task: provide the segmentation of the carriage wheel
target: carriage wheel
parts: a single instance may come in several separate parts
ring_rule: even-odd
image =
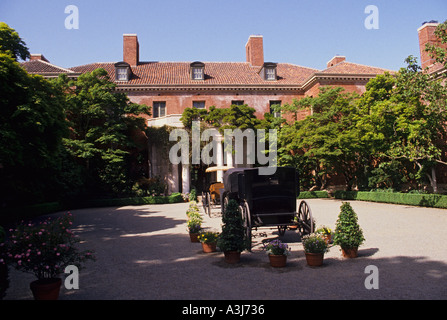
[[[227,196],[225,195],[224,194],[223,199],[221,205],[221,211],[222,215],[223,215],[228,204],[229,200]]]
[[[202,205],[206,216],[207,212],[207,194],[203,192],[202,193]]]
[[[299,230],[301,233],[301,235],[306,235],[314,232],[314,221],[312,215],[311,210],[306,201],[302,200],[299,206],[298,217]]]
[[[239,208],[241,213],[243,224],[243,226],[245,230],[245,235],[247,243],[247,248],[251,253],[252,239],[252,234],[251,217],[249,208],[248,204],[244,201],[243,205],[239,205]]]
[[[210,218],[211,216],[211,197],[210,193],[207,193],[207,198],[208,214]]]

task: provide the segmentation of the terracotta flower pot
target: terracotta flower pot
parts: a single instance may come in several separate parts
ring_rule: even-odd
[[[348,258],[356,258],[358,255],[358,247],[353,247],[355,248],[341,248],[343,257]]]
[[[237,251],[226,251],[224,252],[225,262],[226,262],[230,264],[234,264],[239,262],[240,260],[240,255],[241,253]]]
[[[276,268],[284,267],[286,266],[287,258],[287,256],[285,255],[277,255],[269,254],[270,265],[273,267],[278,267]]]
[[[199,233],[189,233],[190,239],[190,241],[196,243],[200,241],[198,239]]]
[[[323,264],[324,254],[322,253],[307,253],[307,252],[305,253],[307,264],[310,266],[320,266]]]
[[[204,253],[208,253],[215,252],[216,250],[216,243],[202,243],[202,248]]]
[[[59,296],[60,289],[62,281],[60,278],[51,278],[49,279],[42,279],[31,282],[30,287],[33,294],[35,300],[57,300]]]

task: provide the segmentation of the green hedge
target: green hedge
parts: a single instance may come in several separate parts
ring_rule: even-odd
[[[50,213],[53,213],[62,210],[62,205],[58,202],[52,202],[48,203],[44,203],[14,208],[7,208],[1,210],[0,219],[1,222],[5,222],[18,221],[27,218],[32,218]]]
[[[100,199],[84,201],[81,203],[81,207],[85,208],[92,207],[103,207],[116,206],[135,205],[158,204],[163,204],[172,203],[183,202],[183,196],[179,193],[174,193],[169,196],[140,197],[123,198],[113,199]]]
[[[333,196],[338,199],[351,200],[356,200],[388,203],[408,205],[428,207],[441,208],[447,208],[447,195],[429,194],[416,194],[392,192],[378,192],[356,191],[336,191]]]
[[[322,198],[329,198],[329,195],[327,191],[303,191],[299,193],[298,199],[305,199]]]
[[[49,214],[64,210],[85,208],[94,207],[104,207],[117,206],[134,205],[157,204],[162,204],[184,202],[181,193],[174,193],[168,196],[140,197],[112,199],[99,199],[82,201],[74,205],[63,205],[58,202],[45,203],[22,207],[2,209],[0,211],[0,225],[15,222],[26,219],[29,219],[43,215]]]

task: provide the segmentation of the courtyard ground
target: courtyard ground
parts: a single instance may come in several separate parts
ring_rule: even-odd
[[[80,270],[79,290],[68,290],[62,286],[60,300],[126,300],[130,299],[171,300],[205,300],[351,299],[447,299],[447,231],[447,210],[355,201],[349,201],[359,217],[366,241],[359,249],[359,257],[355,259],[342,258],[339,247],[332,247],[326,255],[323,267],[313,268],[307,266],[299,234],[288,230],[282,239],[292,247],[286,268],[277,269],[270,267],[267,256],[261,247],[261,240],[278,237],[276,229],[261,228],[254,232],[254,247],[252,252],[242,252],[241,262],[235,266],[224,263],[222,252],[206,254],[202,252],[200,243],[191,243],[186,228],[186,215],[187,203],[73,210],[75,232],[84,240],[82,247],[96,251],[97,261],[87,263],[86,268]],[[307,201],[311,208],[317,226],[324,225],[334,228],[342,201],[327,199],[312,199]],[[32,300],[29,284],[35,277],[10,269],[10,285],[5,300]],[[364,283],[369,274],[364,269],[370,265],[376,266],[379,273],[378,289],[367,289]],[[211,217],[205,217],[204,227],[220,230],[221,218],[216,210]]]

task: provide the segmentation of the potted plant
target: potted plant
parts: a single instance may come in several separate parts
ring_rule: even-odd
[[[203,252],[207,253],[214,252],[216,251],[217,241],[218,235],[220,234],[218,232],[210,231],[201,231],[199,234],[198,239],[201,242],[202,246]]]
[[[83,263],[88,260],[94,259],[91,250],[80,251],[76,245],[81,240],[71,231],[72,219],[72,215],[68,213],[56,219],[49,218],[37,224],[30,223],[18,225],[16,229],[10,229],[11,235],[6,244],[6,254],[9,263],[18,270],[34,274],[38,280],[31,282],[30,287],[36,300],[53,300],[58,298],[61,282],[59,274],[64,272],[65,268],[70,265],[74,265],[81,269]]]
[[[186,214],[188,217],[189,219],[190,215],[196,214],[199,214],[200,212],[199,208],[196,201],[190,201],[189,204],[189,206],[186,212]]]
[[[270,264],[273,267],[285,267],[287,261],[287,257],[289,253],[290,249],[287,244],[278,239],[276,239],[271,241],[266,244],[264,244],[264,248],[269,256]]]
[[[189,233],[191,242],[199,242],[198,237],[200,231],[202,227],[201,226],[203,219],[199,213],[197,212],[193,212],[189,214],[189,218],[187,222],[187,229]]]
[[[302,237],[302,243],[305,251],[306,261],[309,266],[320,266],[323,264],[324,254],[328,251],[329,247],[327,243],[321,234],[317,233],[313,233]]]
[[[245,236],[245,231],[240,211],[239,210],[237,202],[232,198],[228,203],[222,216],[222,232],[218,235],[217,245],[224,254],[226,263],[237,263],[240,259],[240,253],[247,248],[247,240]]]
[[[332,231],[329,227],[325,226],[320,226],[314,233],[321,234],[323,238],[324,238],[327,243],[328,244],[332,243]]]
[[[357,215],[351,206],[349,202],[343,202],[340,213],[337,220],[336,225],[334,237],[334,245],[340,245],[343,256],[349,258],[353,258],[357,257],[358,248],[364,241],[363,232],[358,223],[358,219]]]

